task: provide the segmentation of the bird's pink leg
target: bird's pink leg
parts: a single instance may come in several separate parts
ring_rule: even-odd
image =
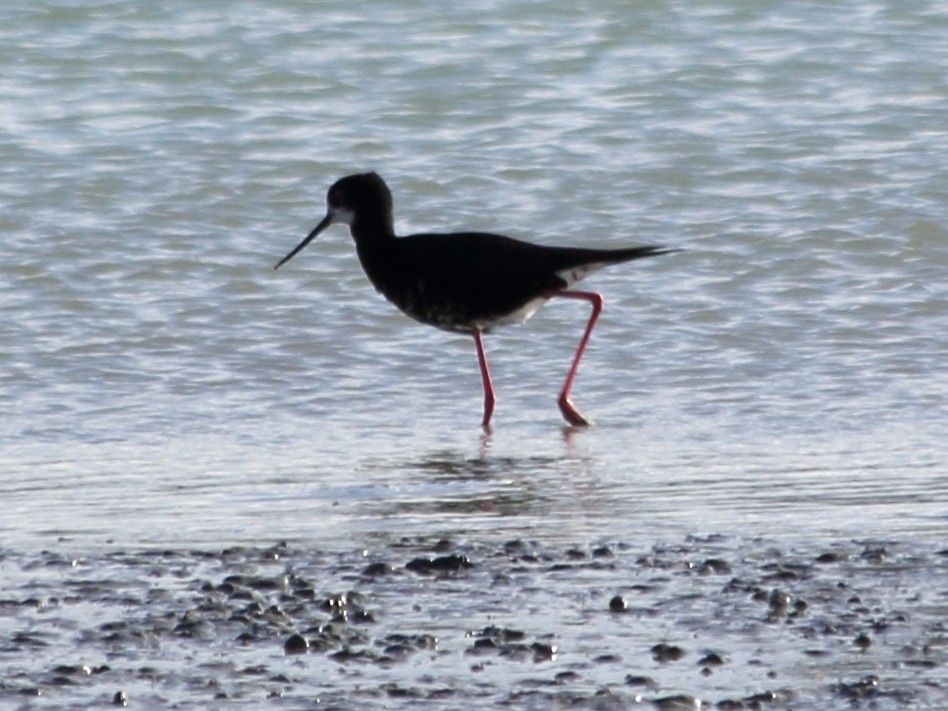
[[[562,414],[569,424],[575,426],[587,426],[593,423],[579,412],[573,403],[570,396],[572,387],[579,367],[580,362],[588,344],[592,331],[596,324],[602,311],[604,303],[603,297],[599,293],[565,290],[550,291],[549,296],[586,300],[592,305],[592,311],[583,336],[575,353],[574,359],[565,381],[559,397],[558,404]]]
[[[482,334],[479,330],[474,332],[474,336],[483,384],[484,390],[484,412],[483,416],[482,427],[486,430],[490,430],[490,423],[493,412],[496,399],[482,338]]]

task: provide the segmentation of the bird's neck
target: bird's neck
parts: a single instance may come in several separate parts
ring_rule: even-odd
[[[393,224],[391,215],[369,213],[365,215],[358,215],[350,224],[350,232],[357,244],[369,245],[387,243],[395,239]]]
[[[377,290],[385,293],[385,282],[394,263],[393,256],[398,244],[392,225],[391,217],[385,219],[383,215],[370,215],[351,221],[350,231],[354,241],[358,257],[363,269]]]

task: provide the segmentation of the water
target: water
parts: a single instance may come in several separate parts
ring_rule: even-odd
[[[635,547],[713,534],[815,548],[837,541],[884,539],[937,548],[948,529],[948,367],[947,131],[948,14],[939,2],[766,3],[717,0],[622,3],[307,3],[182,3],[43,2],[0,9],[0,458],[3,546],[19,555],[64,546],[72,551],[294,544],[343,551],[408,536],[486,542],[528,537],[554,546],[618,540]],[[608,302],[573,395],[598,426],[564,432],[554,400],[586,316],[583,304],[551,303],[529,322],[486,339],[500,399],[491,437],[479,430],[481,391],[472,342],[409,322],[371,291],[343,228],[330,230],[278,273],[271,268],[323,215],[325,189],[342,174],[377,169],[394,190],[397,232],[484,229],[551,244],[667,244],[686,252],[602,271],[585,282]]]

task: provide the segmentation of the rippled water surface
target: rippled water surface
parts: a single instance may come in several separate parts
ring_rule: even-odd
[[[938,550],[948,532],[948,177],[948,12],[939,1],[768,3],[719,0],[604,3],[424,2],[114,3],[90,1],[6,4],[0,14],[0,534],[16,563],[42,550],[107,555],[114,549],[221,549],[288,541],[299,548],[345,552],[417,536],[481,545],[524,539],[555,547],[617,541],[642,550],[694,536],[725,536],[754,549],[758,540],[817,551],[836,542],[883,540]],[[370,289],[343,226],[330,230],[277,273],[272,267],[323,216],[325,190],[338,176],[372,168],[393,188],[398,232],[484,230],[551,244],[666,244],[684,252],[603,270],[583,284],[606,295],[606,305],[573,395],[597,426],[565,430],[554,401],[587,315],[581,303],[553,302],[527,323],[486,338],[500,400],[490,436],[480,430],[481,385],[471,340],[411,323]],[[944,601],[944,576],[910,583]]]

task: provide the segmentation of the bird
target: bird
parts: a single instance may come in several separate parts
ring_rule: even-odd
[[[373,287],[405,314],[415,320],[446,331],[471,335],[474,339],[484,392],[482,427],[488,433],[497,401],[482,336],[498,326],[525,321],[552,297],[587,301],[592,309],[558,398],[559,411],[570,426],[583,427],[593,424],[574,404],[570,395],[581,360],[605,304],[601,293],[570,289],[575,283],[604,266],[680,251],[662,246],[638,246],[604,249],[542,245],[492,233],[477,232],[429,233],[395,236],[392,193],[384,181],[375,171],[341,177],[327,190],[327,213],[302,241],[274,266],[276,270],[289,261],[330,225],[348,224],[360,264]]]

